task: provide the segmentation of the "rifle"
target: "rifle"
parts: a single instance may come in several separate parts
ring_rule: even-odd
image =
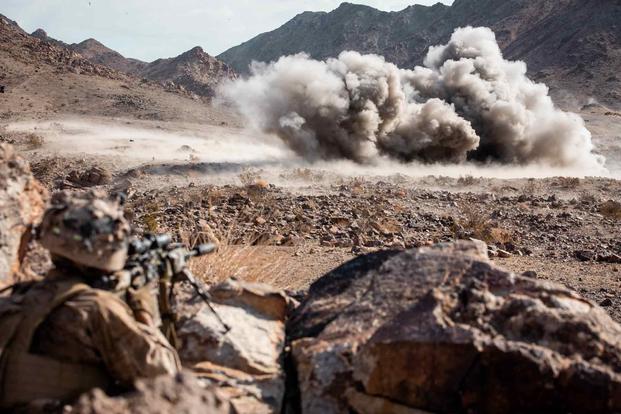
[[[179,243],[172,243],[171,237],[166,234],[158,235],[148,234],[142,239],[136,239],[130,242],[127,261],[123,270],[105,278],[101,281],[108,289],[112,288],[116,291],[127,291],[128,288],[139,289],[153,281],[157,281],[158,287],[158,305],[162,321],[161,331],[175,348],[178,344],[175,328],[176,316],[172,308],[172,297],[175,284],[184,281],[192,287],[197,295],[204,301],[227,333],[231,329],[221,318],[211,304],[211,298],[202,283],[198,281],[187,267],[187,263],[191,258],[206,255],[214,252],[217,247],[213,244],[202,244],[190,249]]]

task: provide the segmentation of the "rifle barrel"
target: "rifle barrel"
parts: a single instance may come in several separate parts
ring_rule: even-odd
[[[217,250],[217,246],[216,245],[212,243],[207,243],[209,244],[203,244],[196,246],[193,250],[195,256],[201,256],[206,255],[212,253]]]

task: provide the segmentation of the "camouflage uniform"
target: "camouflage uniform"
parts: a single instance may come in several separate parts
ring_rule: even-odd
[[[93,387],[130,386],[136,378],[176,373],[180,368],[180,362],[176,352],[156,326],[140,323],[126,303],[113,293],[91,287],[86,283],[92,279],[93,266],[107,272],[119,270],[125,257],[116,253],[127,247],[122,241],[128,237],[128,227],[118,207],[105,202],[88,211],[92,206],[92,199],[87,198],[77,206],[66,198],[57,202],[44,218],[43,227],[47,221],[55,223],[54,214],[63,217],[66,225],[79,227],[82,234],[78,237],[70,231],[50,225],[46,231],[54,235],[53,246],[42,236],[43,245],[65,260],[56,260],[60,263],[73,263],[78,265],[57,268],[43,281],[13,293],[13,295],[0,301],[0,407],[8,407],[38,398],[68,400]],[[72,248],[76,240],[87,244],[86,249],[94,258]],[[95,230],[83,228],[85,223],[92,225],[95,220]],[[76,220],[75,211],[85,217]],[[79,265],[85,262],[90,266],[81,269]],[[65,233],[70,235],[69,240],[63,240]]]
[[[131,385],[138,378],[177,373],[179,363],[176,352],[163,336],[157,327],[137,323],[131,310],[117,295],[98,289],[89,289],[71,298],[49,315],[46,320],[37,330],[33,339],[32,352],[75,363],[92,364],[104,364],[110,376],[124,385]],[[36,294],[49,294],[49,287],[43,285]]]

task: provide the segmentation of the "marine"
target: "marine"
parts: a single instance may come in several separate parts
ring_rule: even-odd
[[[97,288],[102,277],[122,270],[127,258],[130,229],[119,200],[106,198],[103,194],[95,192],[70,193],[61,191],[52,197],[51,206],[45,213],[38,231],[40,244],[50,251],[54,267],[43,280],[14,287],[10,296],[0,299],[0,409],[8,409],[37,400],[70,401],[84,392],[96,387],[112,392],[130,388],[136,379],[176,373],[182,368],[176,351],[159,330],[157,307],[147,295],[135,295],[132,308],[116,293]]]

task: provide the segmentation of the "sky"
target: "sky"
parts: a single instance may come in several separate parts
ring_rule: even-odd
[[[15,21],[29,33],[41,27],[52,37],[68,43],[77,43],[89,38],[94,38],[127,57],[137,58],[146,61],[175,56],[195,46],[201,46],[209,54],[216,55],[261,33],[273,30],[303,11],[330,11],[337,7],[343,0],[95,0],[0,0],[0,13]],[[412,4],[432,5],[438,1],[449,5],[453,0],[348,0],[353,3],[364,4],[386,11],[399,11]]]

